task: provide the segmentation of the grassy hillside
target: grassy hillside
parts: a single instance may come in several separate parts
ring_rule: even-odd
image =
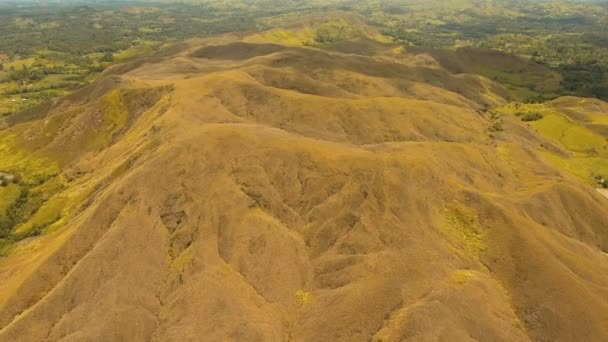
[[[544,157],[553,165],[574,175],[586,183],[600,187],[605,185],[603,180],[608,179],[608,137],[606,129],[608,114],[604,102],[593,99],[563,97],[543,104],[527,104],[515,103],[497,109],[498,112],[516,116],[523,121],[527,121],[527,125],[542,136],[552,141],[569,153],[565,154],[544,152]]]
[[[338,1],[236,1],[128,1],[64,2],[50,6],[34,3],[17,5],[5,3],[0,6],[0,31],[4,33],[0,39],[0,121],[25,109],[64,95],[92,81],[108,66],[153,54],[158,48],[189,38],[199,38],[231,33],[248,35],[248,42],[272,42],[294,46],[304,45],[327,49],[341,42],[340,50],[370,55],[369,44],[376,42],[398,42],[404,46],[426,49],[438,59],[460,60],[460,64],[477,66],[466,70],[502,82],[515,99],[527,102],[538,102],[564,95],[570,95],[608,99],[608,37],[604,31],[608,18],[608,9],[600,2],[546,1],[525,1],[511,2],[488,0],[432,1],[360,1],[353,3]],[[492,60],[512,61],[515,67],[492,64]],[[516,55],[519,60],[495,55],[495,51]],[[352,39],[366,40],[368,45],[348,45]],[[518,76],[524,70],[527,77]]]
[[[606,166],[606,102],[567,96],[539,104],[515,103],[510,86],[552,91],[558,76],[548,68],[513,56],[466,49],[451,52],[410,48],[387,40],[351,16],[334,14],[326,18],[308,17],[266,31],[189,41],[144,59],[134,59],[107,69],[95,82],[70,95],[12,118],[0,133],[0,170],[18,176],[18,181],[1,188],[0,340],[146,340],[177,341],[190,339],[380,341],[435,339],[498,341],[607,339],[608,235],[605,228],[608,200],[595,190]]]

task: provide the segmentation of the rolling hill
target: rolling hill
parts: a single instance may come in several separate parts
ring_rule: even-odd
[[[594,189],[606,161],[606,102],[569,96],[541,104],[514,105],[508,82],[461,66],[474,62],[493,58],[474,49],[446,55],[399,46],[347,19],[251,35],[230,34],[178,43],[147,57],[108,68],[95,82],[75,92],[12,118],[0,132],[0,170],[18,177],[18,181],[1,187],[0,341],[299,341],[602,341],[608,339],[608,199]],[[534,70],[534,85],[551,87],[557,76],[536,64],[502,54],[493,67],[520,78]],[[520,119],[527,112],[541,112],[542,118],[531,122]],[[572,139],[562,138],[574,126]]]

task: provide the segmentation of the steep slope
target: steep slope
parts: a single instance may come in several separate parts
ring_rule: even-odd
[[[4,258],[0,259],[0,341],[186,341],[190,340],[297,341],[397,341],[401,340],[560,341],[608,339],[608,201],[588,185],[547,161],[544,154],[567,155],[565,148],[531,129],[514,115],[499,119],[485,110],[504,104],[505,89],[481,76],[451,73],[435,63],[423,64],[389,53],[395,46],[383,46],[377,54],[362,56],[330,48],[297,47],[264,42],[243,42],[226,35],[111,69],[94,85],[1,132],[3,169],[20,175],[28,204],[33,193],[50,193],[12,229]],[[31,221],[45,211],[52,218],[34,227]],[[16,232],[35,232],[24,238]]]

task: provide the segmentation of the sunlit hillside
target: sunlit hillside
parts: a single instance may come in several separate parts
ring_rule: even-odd
[[[606,3],[564,2],[449,1],[361,2],[236,1],[70,3],[15,6],[0,4],[0,108],[3,114],[0,129],[0,341],[608,341],[608,102],[604,102],[605,32],[598,30],[608,17]]]

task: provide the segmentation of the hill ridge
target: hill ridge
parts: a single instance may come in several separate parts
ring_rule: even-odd
[[[501,85],[480,76],[457,76],[445,70],[401,62],[403,69],[389,67],[374,58],[332,54],[304,47],[287,47],[276,56],[250,57],[249,51],[267,47],[231,43],[230,37],[212,49],[249,56],[244,66],[212,61],[190,54],[210,47],[203,41],[188,41],[189,47],[157,59],[145,59],[114,67],[86,90],[59,101],[43,115],[0,131],[1,151],[27,151],[11,165],[19,165],[29,204],[40,193],[49,193],[25,224],[14,228],[31,235],[14,243],[0,264],[0,340],[189,340],[204,336],[211,340],[291,340],[382,341],[449,338],[503,341],[605,339],[608,309],[608,230],[608,201],[581,178],[572,177],[549,158],[566,158],[570,151],[516,116]],[[58,165],[41,171],[30,150]],[[337,97],[346,86],[360,98]],[[390,53],[380,48],[378,60]]]

